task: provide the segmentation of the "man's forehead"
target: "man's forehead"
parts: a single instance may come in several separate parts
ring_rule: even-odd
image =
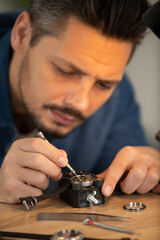
[[[76,19],[70,19],[64,32],[60,37],[50,36],[45,36],[40,40],[44,43],[40,47],[42,51],[46,54],[48,54],[49,58],[57,62],[58,64],[69,67],[85,75],[90,75],[91,73],[98,78],[105,80],[107,75],[111,80],[112,74],[116,75],[114,77],[115,80],[120,80],[120,76],[122,77],[124,69],[128,61],[131,52],[132,44],[127,42],[122,41],[104,36],[97,31],[98,30],[93,29],[81,22]],[[108,68],[110,71],[109,73]]]
[[[68,47],[68,46],[72,45],[72,49],[77,48],[79,48],[83,53],[83,49],[86,53],[92,54],[92,58],[93,57],[99,52],[99,59],[96,60],[101,61],[102,65],[103,64],[102,60],[104,55],[112,54],[112,53],[116,52],[117,57],[119,53],[126,54],[126,52],[131,52],[132,47],[132,43],[111,37],[106,35],[106,36],[102,35],[98,30],[93,28],[94,27],[89,26],[75,18],[70,18],[66,26],[65,30],[62,34],[59,40]],[[106,64],[106,62],[103,63]]]

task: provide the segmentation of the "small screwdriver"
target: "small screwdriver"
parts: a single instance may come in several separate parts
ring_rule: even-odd
[[[122,228],[117,227],[113,226],[100,223],[89,220],[91,219],[86,219],[82,222],[84,222],[84,224],[88,225],[92,225],[100,227],[106,229],[114,231],[116,231],[129,234],[133,234],[134,232],[133,231]]]
[[[79,180],[80,181],[81,181],[80,177],[76,174],[75,170],[68,164],[66,166]],[[42,132],[38,132],[37,135],[37,137],[39,137],[43,139],[44,140],[49,143],[49,141],[47,140]]]

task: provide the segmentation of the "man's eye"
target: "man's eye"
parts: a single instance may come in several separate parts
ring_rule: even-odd
[[[71,75],[75,74],[75,73],[71,71],[67,71],[62,69],[58,67],[57,68],[57,69],[61,74],[66,75]]]
[[[107,88],[107,90],[112,88],[112,86],[101,83],[99,83],[99,85],[102,89],[106,90]]]

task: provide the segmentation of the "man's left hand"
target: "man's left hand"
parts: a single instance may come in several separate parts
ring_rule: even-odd
[[[109,168],[102,173],[97,176],[103,178],[104,178],[104,183],[102,187],[102,193],[106,196],[110,196],[114,190],[116,185],[125,173],[128,175],[120,182],[120,187],[123,192],[127,194],[130,194],[136,191],[141,194],[147,193],[151,190],[157,193],[160,193],[160,183],[159,185],[160,177],[160,152],[155,149],[151,147],[136,147],[126,146],[119,151]]]

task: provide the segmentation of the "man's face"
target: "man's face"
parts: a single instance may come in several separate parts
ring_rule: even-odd
[[[19,99],[39,130],[52,134],[56,137],[63,137],[89,117],[109,99],[117,85],[122,79],[123,73],[131,52],[132,47],[131,43],[119,41],[115,39],[108,38],[103,36],[95,30],[87,26],[75,19],[70,19],[64,32],[59,37],[45,36],[41,38],[38,44],[33,47],[28,46],[21,60],[21,65],[19,69],[19,82],[17,88],[19,88]]]

